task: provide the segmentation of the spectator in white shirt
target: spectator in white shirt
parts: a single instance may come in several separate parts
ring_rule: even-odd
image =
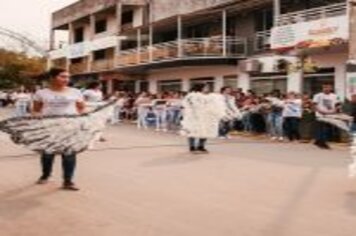
[[[286,99],[284,102],[284,106],[282,114],[283,116],[284,122],[283,120],[285,130],[285,134],[288,138],[290,141],[299,140],[300,140],[299,126],[302,115],[302,101],[295,92],[289,92]]]

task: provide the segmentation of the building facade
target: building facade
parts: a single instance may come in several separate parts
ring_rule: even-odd
[[[50,66],[66,67],[72,73],[74,81],[82,83],[92,80],[101,80],[109,93],[115,90],[128,90],[138,92],[147,90],[154,93],[167,90],[186,91],[195,83],[208,83],[217,92],[224,84],[245,90],[251,89],[262,95],[278,88],[283,92],[292,91],[311,94],[318,92],[322,83],[333,83],[341,99],[352,93],[352,77],[348,71],[352,48],[351,41],[352,31],[351,22],[352,0],[193,0],[82,0],[53,13],[51,35],[52,42],[49,62]],[[69,39],[67,45],[58,46],[56,37],[59,31],[67,31]]]

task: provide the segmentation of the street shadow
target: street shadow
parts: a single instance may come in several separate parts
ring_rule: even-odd
[[[180,153],[180,154],[168,157],[157,158],[149,161],[142,164],[143,167],[153,167],[162,166],[175,165],[179,165],[190,164],[190,163],[199,161],[207,159],[207,155],[199,154],[184,153]]]
[[[278,215],[267,229],[266,235],[281,236],[289,235],[287,231],[290,226],[295,218],[296,217],[296,213],[304,197],[305,197],[315,181],[320,170],[319,168],[313,168],[303,179],[302,181],[291,196],[292,196],[286,204],[284,208],[282,208]]]
[[[34,184],[30,184],[21,187],[4,192],[0,194],[0,219],[11,221],[16,220],[16,219],[33,210],[42,206],[42,198],[58,192],[58,189],[39,188],[41,187]]]
[[[346,211],[350,213],[352,215],[356,216],[356,191],[352,191],[354,192],[350,192],[346,193],[346,198],[344,208],[345,206]]]

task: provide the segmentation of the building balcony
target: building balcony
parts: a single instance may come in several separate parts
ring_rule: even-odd
[[[310,9],[299,11],[292,12],[280,15],[277,20],[277,25],[280,26],[305,22],[313,21],[331,17],[343,16],[347,14],[347,1],[346,1],[342,3],[332,4],[325,6]]]
[[[92,62],[91,71],[94,72],[105,71],[114,69],[114,60],[113,58],[111,59],[107,59],[99,60]]]
[[[88,72],[88,68],[87,63],[83,63],[85,62],[81,63],[74,63],[70,64],[69,68],[70,72],[72,75],[83,74]]]
[[[247,55],[247,39],[243,38],[235,38],[229,37],[225,40],[219,37],[220,38],[199,38],[183,39],[179,41],[174,41],[156,44],[149,46],[144,46],[144,47],[121,51],[118,57],[118,67],[123,67],[162,62],[169,61],[183,60],[204,59],[234,58],[245,58]]]

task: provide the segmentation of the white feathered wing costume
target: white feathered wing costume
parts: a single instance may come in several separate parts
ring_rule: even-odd
[[[192,92],[185,97],[183,101],[183,106],[182,135],[189,137],[200,138],[214,138],[218,137],[219,122],[220,122],[222,118],[226,116],[226,108],[224,102],[219,94],[205,94],[197,92]]]
[[[13,118],[0,122],[0,130],[9,134],[11,138],[16,144],[23,145],[33,151],[43,153],[57,154],[70,153],[80,153],[92,147],[94,142],[95,142],[104,130],[109,118],[111,117],[113,107],[116,101],[113,101],[90,112],[80,115],[50,116]]]
[[[324,122],[334,126],[342,130],[347,132],[351,137],[351,152],[352,162],[349,166],[349,176],[352,177],[356,177],[356,134],[351,134],[350,129],[350,125],[354,118],[345,114],[334,114],[332,115],[326,115],[318,117],[317,118],[318,121]]]

